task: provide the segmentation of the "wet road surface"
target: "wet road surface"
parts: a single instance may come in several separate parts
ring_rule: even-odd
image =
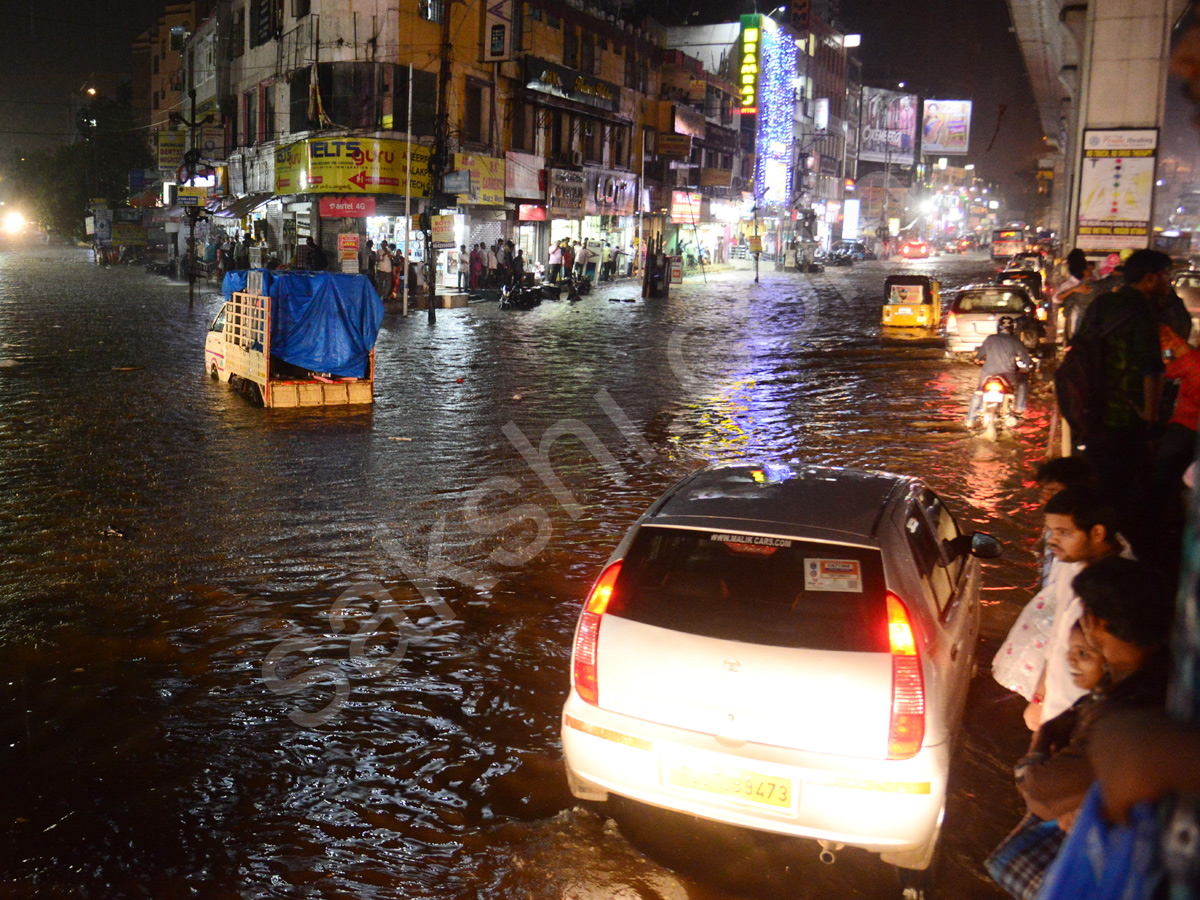
[[[953,775],[941,873],[945,897],[1000,897],[980,862],[1020,817],[1008,770],[1026,743],[1018,703],[987,677],[988,662],[1035,578],[1030,544],[1037,529],[1031,467],[1045,452],[1047,388],[1036,385],[1018,439],[989,444],[958,426],[977,375],[974,367],[945,361],[937,348],[880,345],[878,328],[883,276],[896,269],[940,274],[944,290],[988,275],[983,256],[860,265],[823,276],[725,271],[677,288],[669,301],[636,302],[632,283],[520,314],[485,305],[439,313],[437,327],[389,313],[378,341],[377,403],[369,410],[261,411],[202,373],[202,343],[220,298],[207,288],[189,310],[186,288],[132,269],[96,269],[82,250],[41,247],[0,252],[0,768],[0,896],[564,898],[889,897],[895,890],[891,869],[848,849],[831,868],[817,862],[817,846],[647,810],[577,806],[566,790],[557,735],[573,626],[581,597],[628,524],[673,481],[708,461],[752,457],[883,468],[922,476],[949,501],[964,526],[992,531],[1007,545],[1006,559],[986,565],[981,662]],[[557,484],[525,460],[546,449]]]

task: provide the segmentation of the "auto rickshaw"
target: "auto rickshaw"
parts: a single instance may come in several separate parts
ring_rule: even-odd
[[[941,320],[940,283],[936,280],[921,275],[894,275],[887,278],[884,285],[885,301],[882,312],[881,336],[886,340],[917,340],[937,338]]]

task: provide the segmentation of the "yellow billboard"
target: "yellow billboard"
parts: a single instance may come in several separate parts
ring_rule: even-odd
[[[454,166],[456,171],[466,171],[470,173],[470,193],[457,195],[460,203],[490,206],[504,206],[506,185],[506,159],[470,154],[454,153]]]
[[[362,138],[318,138],[305,141],[276,149],[275,188],[276,195],[308,193],[369,194],[405,195],[409,177],[406,161],[408,146],[403,141]],[[411,147],[411,194],[417,198],[428,198],[432,186],[428,166],[430,149],[413,143]]]

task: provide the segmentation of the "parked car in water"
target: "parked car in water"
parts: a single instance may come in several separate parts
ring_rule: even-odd
[[[978,558],[998,557],[1002,548],[990,535],[964,533],[938,496],[918,479],[883,473],[833,468],[742,464],[705,469],[683,480],[650,507],[619,543],[584,604],[573,642],[571,689],[563,711],[562,740],[570,789],[580,799],[603,800],[614,794],[655,806],[745,827],[817,840],[826,862],[844,845],[865,848],[897,866],[917,897],[942,827],[954,735],[960,724],[974,662],[980,619]]]
[[[1027,347],[1036,348],[1045,332],[1045,327],[1038,321],[1036,304],[1025,287],[1011,284],[993,285],[971,285],[959,291],[949,307],[945,328],[946,348],[949,353],[973,353],[988,336],[996,333],[998,320],[1003,316],[1013,317],[1016,325],[1016,335]]]
[[[831,252],[842,252],[848,255],[855,261],[861,261],[872,260],[876,258],[875,254],[861,241],[838,241],[832,245]]]

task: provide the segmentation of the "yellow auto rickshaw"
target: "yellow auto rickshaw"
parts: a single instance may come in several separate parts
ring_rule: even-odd
[[[894,275],[885,280],[885,301],[882,312],[882,325],[881,334],[884,339],[906,340],[937,339],[941,318],[940,295],[940,282],[921,275]]]

